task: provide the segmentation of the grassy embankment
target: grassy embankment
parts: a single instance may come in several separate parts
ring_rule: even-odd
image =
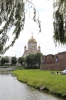
[[[66,98],[66,75],[52,74],[51,71],[37,70],[16,70],[12,72],[14,73],[12,74],[15,74],[19,81],[24,82],[25,82],[29,85],[34,87],[38,89],[44,90],[48,92],[56,95],[61,97]]]

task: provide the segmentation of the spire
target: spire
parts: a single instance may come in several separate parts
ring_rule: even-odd
[[[31,38],[33,38],[33,32],[32,34],[31,32],[32,36]]]
[[[26,45],[23,47],[26,48]]]

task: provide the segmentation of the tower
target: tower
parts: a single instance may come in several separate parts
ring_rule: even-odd
[[[38,47],[38,51],[40,51],[40,44]]]
[[[32,32],[32,36],[28,41],[28,50],[33,50],[31,51],[36,50],[37,50],[37,41],[33,38],[33,34]]]
[[[39,45],[37,50],[37,42],[35,38],[34,40],[33,34],[32,32],[32,35],[30,39],[28,41],[28,47],[27,48],[29,49],[26,49],[26,44],[24,47],[24,52],[23,57],[25,57],[29,55],[30,54],[34,54],[38,52],[40,52],[40,47]]]
[[[26,44],[24,47],[24,53],[26,50]]]

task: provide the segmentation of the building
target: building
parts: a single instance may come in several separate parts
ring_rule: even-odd
[[[61,52],[57,54],[53,55],[51,54],[47,55],[43,55],[41,59],[41,64],[40,69],[43,70],[62,70],[66,69],[66,50],[65,52]]]
[[[23,53],[23,57],[25,57],[28,56],[29,54],[34,54],[38,52],[42,52],[40,51],[40,46],[39,45],[37,50],[37,42],[36,39],[35,40],[32,33],[32,37],[28,40],[28,47],[26,47],[26,45],[24,46],[24,53]],[[27,48],[28,48],[28,49]]]

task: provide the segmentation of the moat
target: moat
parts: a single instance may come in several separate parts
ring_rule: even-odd
[[[19,82],[16,77],[13,77],[10,72],[8,73],[0,73],[0,100],[62,100],[60,99],[59,99],[53,96],[39,91],[26,85],[26,84]]]

